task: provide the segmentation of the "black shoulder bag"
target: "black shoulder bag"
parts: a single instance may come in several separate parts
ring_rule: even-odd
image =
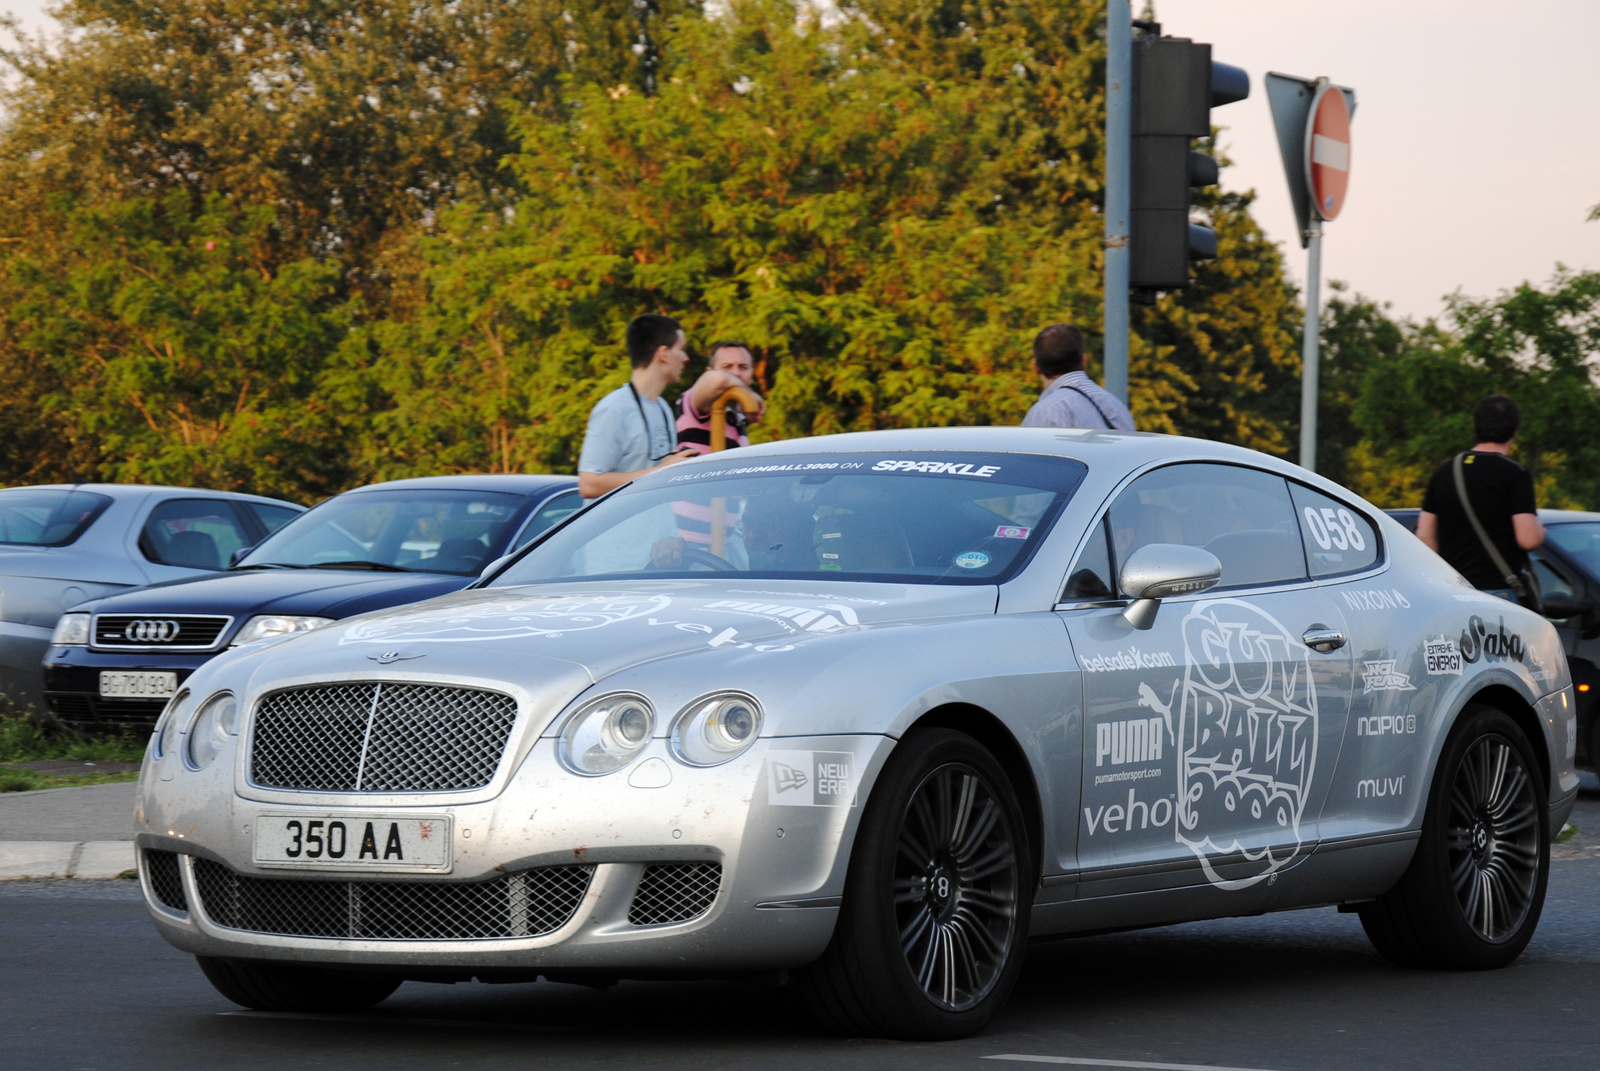
[[[1519,571],[1513,571],[1482,525],[1473,508],[1468,495],[1464,473],[1464,453],[1455,456],[1452,468],[1455,488],[1462,507],[1481,544],[1504,579],[1507,587],[1513,591],[1519,604],[1537,613],[1542,613],[1542,597],[1536,574],[1529,567]]]

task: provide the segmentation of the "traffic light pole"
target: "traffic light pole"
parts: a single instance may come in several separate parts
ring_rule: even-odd
[[[1129,0],[1107,0],[1105,239],[1104,266],[1104,388],[1126,404],[1128,397],[1131,174],[1132,84],[1132,20]]]
[[[1300,453],[1300,465],[1309,471],[1316,472],[1316,453],[1319,365],[1320,315],[1320,269],[1322,234],[1322,220],[1313,214],[1306,232],[1308,239],[1308,260],[1303,337],[1303,360]]]

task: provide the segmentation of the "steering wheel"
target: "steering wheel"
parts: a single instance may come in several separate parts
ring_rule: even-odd
[[[685,545],[682,550],[682,559],[685,566],[692,564],[700,564],[713,571],[738,571],[738,567],[726,559],[707,550]]]

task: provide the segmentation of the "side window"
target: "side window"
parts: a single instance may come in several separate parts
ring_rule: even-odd
[[[1074,565],[1068,578],[1062,601],[1078,601],[1112,597],[1115,589],[1112,575],[1105,522],[1104,518],[1095,525],[1095,531]]]
[[[1536,553],[1529,556],[1538,581],[1542,595],[1559,594],[1578,597],[1573,584],[1567,575],[1565,569],[1558,566],[1542,555]]]
[[[543,505],[527,523],[512,547],[506,553],[519,549],[556,524],[582,509],[583,501],[577,491],[570,491],[555,496]]]
[[[1371,567],[1377,561],[1380,547],[1376,531],[1367,519],[1344,503],[1291,481],[1290,487],[1312,577],[1323,577],[1359,571]]]
[[[226,565],[234,551],[253,542],[226,501],[186,498],[166,500],[154,508],[145,524],[139,540],[140,549],[150,561],[185,568],[219,570]]]
[[[271,535],[289,521],[299,516],[299,512],[287,508],[251,502],[247,504],[247,508],[251,510],[264,527],[267,535]]]
[[[1216,556],[1222,564],[1221,589],[1250,587],[1305,579],[1306,562],[1286,481],[1283,477],[1247,467],[1206,463],[1170,465],[1143,475],[1121,493],[1108,512],[1115,562],[1123,562],[1140,547],[1157,542],[1202,547]]]

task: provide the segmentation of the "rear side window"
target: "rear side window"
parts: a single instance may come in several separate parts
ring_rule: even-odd
[[[90,492],[52,488],[17,488],[0,491],[0,544],[44,546],[66,546],[76,541],[111,503],[110,497]]]
[[[1367,519],[1343,503],[1297,483],[1291,483],[1290,487],[1312,577],[1323,577],[1356,572],[1372,567],[1378,559],[1379,541],[1375,530]]]
[[[1280,476],[1247,467],[1209,463],[1190,463],[1163,467],[1141,476],[1120,494],[1109,511],[1114,569],[1145,544],[1164,543],[1199,547],[1214,554],[1223,566],[1220,588],[1251,587],[1306,579],[1306,561],[1286,480]]]
[[[528,522],[518,537],[511,551],[519,549],[556,524],[577,512],[583,505],[582,499],[575,490],[557,495],[545,503]]]
[[[246,504],[246,508],[252,511],[269,535],[275,532],[285,524],[299,515],[299,512],[288,508],[251,502]]]
[[[146,522],[139,541],[140,549],[149,560],[172,566],[195,569],[220,570],[227,564],[234,551],[253,542],[241,522],[227,501],[185,498],[168,500],[157,505]]]

